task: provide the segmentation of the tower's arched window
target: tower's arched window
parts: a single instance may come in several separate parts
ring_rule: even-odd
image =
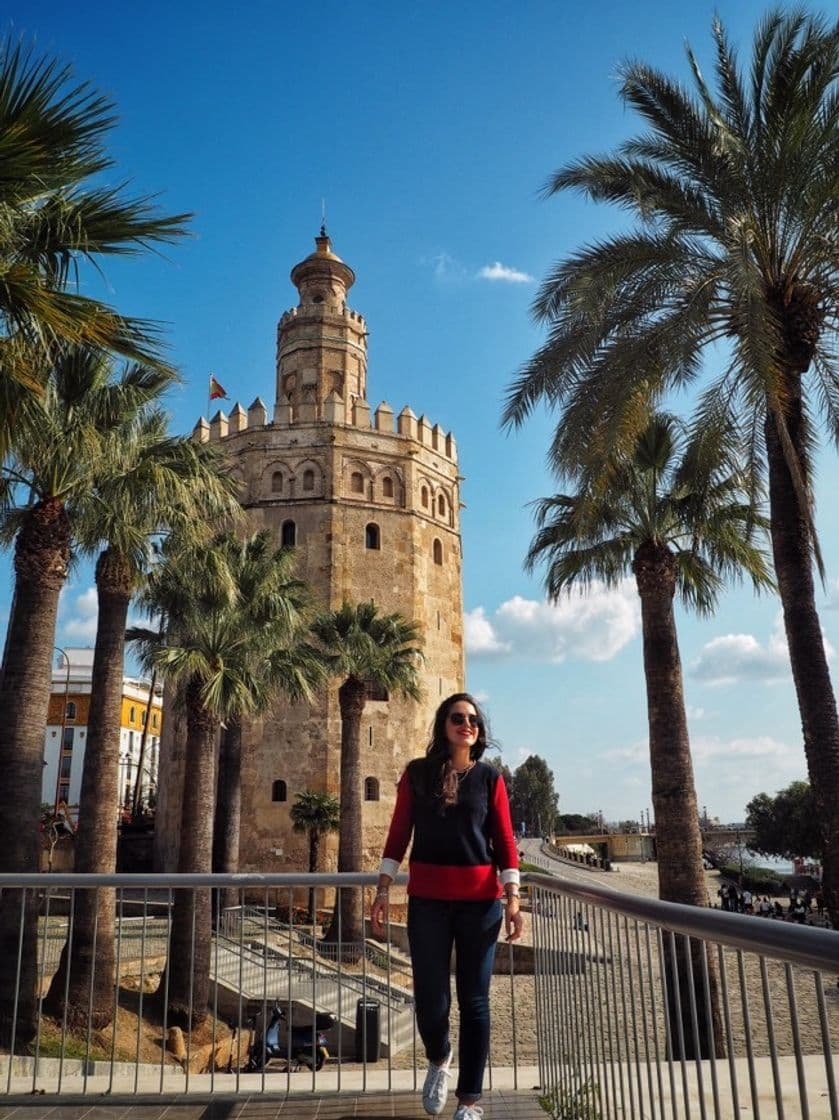
[[[77,707],[75,702],[69,701],[66,705],[66,711],[65,715],[67,720],[76,720]]]
[[[422,486],[421,491],[421,503],[423,507],[427,508],[429,504],[429,492],[427,486]]]
[[[282,472],[276,471],[272,473],[271,488],[272,493],[281,493],[283,490],[283,479]]]
[[[381,546],[380,539],[380,533],[379,526],[374,523],[368,523],[365,530],[365,545],[367,549],[375,550],[379,550]]]
[[[382,488],[383,496],[387,498],[392,498],[394,495],[394,491],[393,480],[389,477],[384,477],[382,484]]]
[[[297,542],[296,537],[296,523],[292,520],[287,520],[283,522],[281,529],[281,547],[295,547]]]
[[[443,561],[443,549],[441,541],[439,539],[435,538],[433,542],[433,560],[435,564],[442,565]]]
[[[355,493],[363,493],[364,485],[363,475],[357,471],[351,474],[350,485],[351,491]]]
[[[287,785],[285,781],[281,779],[275,779],[272,784],[272,801],[277,802],[287,802]]]
[[[364,799],[367,801],[378,801],[380,798],[380,789],[378,779],[374,777],[366,777],[364,784]]]
[[[315,477],[313,469],[306,469],[303,474],[303,491],[312,491],[314,488]]]
[[[444,496],[442,494],[438,496],[438,512],[439,516],[445,516],[446,510],[446,504]]]

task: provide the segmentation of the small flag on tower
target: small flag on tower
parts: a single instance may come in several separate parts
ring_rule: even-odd
[[[209,398],[211,401],[217,399],[228,399],[228,395],[223,387],[213,374],[210,374],[209,379]]]

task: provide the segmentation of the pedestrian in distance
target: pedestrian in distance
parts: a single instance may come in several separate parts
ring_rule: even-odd
[[[456,950],[456,986],[460,1021],[456,1120],[479,1120],[483,1077],[489,1049],[489,989],[498,935],[503,924],[508,943],[521,938],[523,922],[519,907],[518,855],[504,780],[499,770],[481,760],[487,746],[487,724],[477,702],[467,693],[457,693],[442,702],[435,716],[432,735],[425,757],[411,761],[399,781],[396,803],[382,859],[371,917],[373,933],[384,936],[388,918],[389,890],[412,836],[408,890],[408,934],[412,965],[417,1024],[429,1065],[423,1087],[423,1106],[428,1115],[438,1115],[445,1109],[452,1056],[449,1031],[451,1000],[451,955]]]

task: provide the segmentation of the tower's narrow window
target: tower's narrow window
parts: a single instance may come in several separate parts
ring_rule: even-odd
[[[446,512],[446,502],[444,497],[442,494],[438,496],[438,513],[440,517],[445,516]]]
[[[363,475],[357,471],[351,474],[350,486],[352,493],[363,493],[364,485]]]
[[[433,560],[435,564],[442,565],[443,561],[443,549],[441,541],[439,539],[435,538],[433,542]]]
[[[296,539],[296,523],[292,520],[287,520],[283,522],[281,530],[281,547],[295,547],[297,542]]]
[[[380,533],[379,526],[374,523],[368,523],[365,530],[365,544],[367,549],[375,550],[379,550],[381,546],[380,539]]]
[[[276,471],[272,473],[271,488],[272,493],[282,493],[283,489],[283,479],[282,472]]]
[[[424,508],[428,508],[429,502],[429,492],[427,487],[423,485],[421,489],[421,503]]]
[[[287,785],[285,781],[281,779],[276,779],[272,784],[272,801],[277,802],[287,802]]]
[[[393,480],[389,477],[385,477],[383,480],[382,487],[383,496],[387,498],[392,498],[394,494]]]
[[[377,801],[380,799],[379,786],[379,781],[374,777],[366,777],[364,784],[364,797],[366,801]]]
[[[303,474],[303,491],[312,491],[314,488],[315,475],[313,469],[306,469]]]

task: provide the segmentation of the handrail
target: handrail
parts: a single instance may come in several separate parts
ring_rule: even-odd
[[[687,936],[703,938],[744,951],[761,954],[820,971],[839,972],[839,942],[836,931],[800,926],[791,928],[785,923],[703,907],[697,907],[633,895],[595,884],[583,884],[558,875],[524,871],[522,878],[523,883],[562,893],[579,901],[661,926]],[[0,888],[93,888],[114,887],[144,889],[213,888],[269,889],[315,887],[354,887],[375,886],[378,880],[376,873],[110,874],[49,873],[2,873],[0,877]],[[407,883],[407,875],[400,873],[395,882],[401,886]]]
[[[597,906],[659,926],[683,935],[713,941],[729,947],[782,960],[811,969],[833,973],[839,972],[839,935],[834,931],[798,925],[791,927],[786,923],[704,907],[698,907],[628,894],[595,884],[583,884],[556,875],[527,872],[522,875],[523,882],[572,897],[582,903]]]

